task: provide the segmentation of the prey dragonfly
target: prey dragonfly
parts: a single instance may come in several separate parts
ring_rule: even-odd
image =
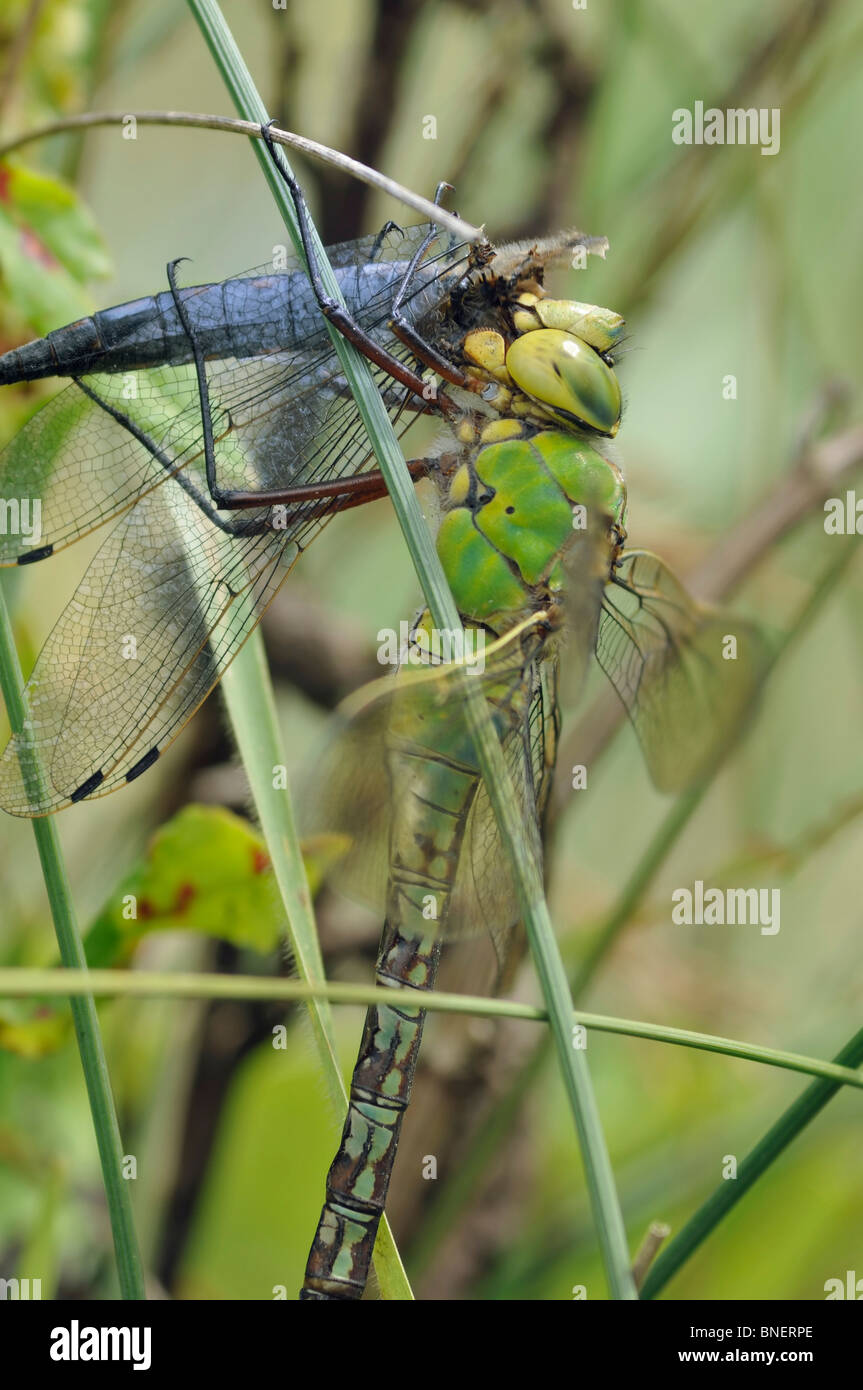
[[[270,147],[296,205],[309,271],[291,259],[218,284],[179,288],[173,263],[166,292],[104,311],[0,357],[0,384],[63,375],[72,383],[33,416],[0,458],[3,494],[41,505],[39,544],[0,537],[0,563],[35,564],[111,520],[115,522],[41,652],[26,690],[30,719],[0,758],[0,806],[14,814],[37,817],[114,790],[150,768],[217,683],[305,547],[333,514],[384,495],[358,413],[324,324],[325,315],[369,360],[387,409],[402,434],[423,413],[437,416],[443,433],[429,456],[409,462],[411,474],[433,479],[442,503],[437,550],[465,627],[489,640],[481,676],[459,664],[407,672],[362,696],[320,770],[322,822],[350,836],[340,881],[385,907],[376,981],[421,992],[433,988],[443,938],[483,924],[502,942],[518,919],[513,889],[463,710],[461,679],[479,680],[523,808],[526,837],[539,862],[542,815],[555,762],[558,665],[582,673],[593,649],[635,723],[653,779],[669,791],[701,776],[719,745],[735,735],[756,689],[761,653],[756,631],[693,604],[666,566],[646,552],[624,551],[626,487],[607,447],[620,425],[621,397],[613,360],[624,322],[610,310],[551,297],[544,287],[546,266],[598,245],[578,232],[502,248],[454,243],[431,225],[398,229],[328,249],[347,307],[326,299],[310,240],[305,200]],[[341,1143],[331,1169],[301,1298],[356,1300],[364,1291],[422,1037],[423,1010],[400,1005],[369,1008]],[[413,628],[412,649],[426,653],[431,621],[425,613]],[[136,661],[127,662],[129,634],[135,637]]]

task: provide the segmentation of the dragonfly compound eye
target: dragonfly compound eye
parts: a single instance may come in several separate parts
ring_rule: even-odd
[[[556,419],[564,423],[582,425],[602,435],[615,436],[619,426],[621,407],[620,387],[614,372],[592,347],[571,333],[556,329],[540,329],[526,334],[513,342],[508,351],[506,361],[507,370],[518,388]]]

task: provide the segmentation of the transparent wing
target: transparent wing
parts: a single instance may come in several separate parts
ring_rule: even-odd
[[[579,510],[579,523],[561,554],[563,618],[560,645],[561,688],[565,704],[574,707],[580,695],[596,648],[600,616],[607,584],[612,571],[619,537],[614,518],[605,503],[598,498],[586,495]]]
[[[442,929],[448,938],[483,929],[502,934],[519,916],[508,860],[501,844],[486,788],[482,784],[473,740],[464,715],[464,680],[479,683],[487,699],[521,809],[525,834],[539,863],[542,855],[538,815],[547,790],[549,769],[544,744],[550,684],[543,669],[547,655],[537,641],[535,627],[528,642],[523,628],[489,648],[484,673],[466,674],[459,664],[423,671],[403,671],[358,693],[341,710],[301,801],[301,818],[308,833],[328,831],[347,837],[350,847],[332,877],[338,888],[384,914],[395,826],[400,834],[423,835],[422,807],[431,801],[422,770],[447,759],[475,774],[476,786],[452,871],[452,896]]]
[[[43,648],[27,686],[29,721],[22,734],[11,739],[0,761],[0,805],[12,814],[39,815],[92,795],[102,795],[131,780],[149,767],[197,709],[258,621],[296,557],[297,546],[268,524],[266,513],[246,514],[243,534],[232,534],[215,526],[183,488],[175,482],[144,495],[110,531]]]
[[[457,870],[447,928],[449,937],[469,934],[484,926],[492,935],[499,960],[503,963],[508,944],[508,933],[521,916],[508,855],[504,851],[485,782],[480,783],[466,828],[465,845]],[[557,659],[551,652],[524,674],[532,690],[527,703],[527,713],[501,742],[509,775],[521,808],[525,838],[538,866],[542,865],[542,823],[556,760],[559,713],[556,696]]]
[[[369,465],[370,454],[361,421],[306,279],[289,260],[280,296],[270,296],[260,279],[273,267],[258,268],[224,286],[201,286],[182,291],[191,322],[209,349],[207,368],[217,459],[217,480],[222,488],[285,487],[356,474]],[[39,410],[0,455],[0,490],[5,499],[18,499],[24,525],[7,525],[0,537],[0,565],[41,558],[127,510],[137,499],[202,456],[203,440],[197,380],[192,365],[181,362],[114,374],[90,374],[73,383]],[[359,323],[401,361],[411,355],[387,329],[393,297],[402,280],[408,259],[428,229],[422,226],[331,248],[344,294]],[[407,316],[418,320],[431,312],[463,256],[464,248],[446,247],[427,256],[406,303]],[[392,419],[414,406],[384,372],[376,371],[376,379]],[[229,324],[233,304],[255,343],[255,355],[236,357]],[[254,312],[241,304],[244,283],[255,296]],[[224,328],[213,320],[217,309],[228,317]],[[415,417],[408,413],[401,421],[405,430]],[[142,324],[143,336],[156,327]]]
[[[617,691],[636,729],[651,777],[660,790],[674,792],[690,786],[703,776],[722,747],[734,741],[752,710],[766,667],[768,650],[757,627],[735,616],[702,607],[693,601],[670,570],[650,552],[633,551],[625,555],[605,593],[597,643],[597,659]]]

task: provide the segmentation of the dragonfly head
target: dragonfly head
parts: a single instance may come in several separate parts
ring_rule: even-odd
[[[560,328],[538,328],[515,339],[506,353],[506,369],[516,386],[555,420],[569,427],[575,426],[612,438],[618,431],[621,412],[621,396],[619,383],[613,369],[599,352],[580,336]]]

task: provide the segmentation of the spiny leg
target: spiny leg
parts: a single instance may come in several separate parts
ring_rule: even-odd
[[[220,517],[209,496],[205,495],[186,474],[185,468],[169,457],[149,435],[128,416],[102,397],[87,383],[81,378],[73,378],[74,383],[81,391],[135,438],[163,468],[166,474],[180,486],[208,519],[224,533],[240,537],[262,534],[269,529],[269,521],[259,519],[245,522],[230,520]],[[266,496],[256,495],[256,506],[267,506]]]
[[[190,344],[197,377],[207,487],[215,506],[221,510],[230,510],[261,507],[278,503],[284,500],[282,491],[253,491],[243,490],[223,491],[218,485],[216,474],[214,436],[205,359],[198,337],[192,324],[185,303],[176,283],[176,265],[186,258],[182,257],[168,263],[167,272],[170,289],[179,318]]]
[[[437,229],[431,228],[411,259],[401,285],[393,301],[390,324],[395,335],[414,352],[416,356],[445,380],[465,390],[476,389],[473,380],[457,368],[420,334],[404,315],[403,306],[412,280],[425,253],[437,237]],[[442,180],[437,187],[434,198],[435,205],[440,205],[445,192],[452,190],[454,186]]]
[[[303,192],[296,180],[283,165],[269,133],[269,126],[276,123],[272,121],[261,127],[261,133],[276,168],[289,189],[295,206],[311,284],[321,312],[334,327],[374,365],[379,367],[424,401],[428,401],[429,384],[371,337],[344,305],[328,295],[322,280],[318,258],[312,241],[310,216]],[[471,385],[467,377],[416,335],[417,343],[424,351],[418,351],[408,344],[420,359],[454,384],[467,388]],[[442,398],[437,403],[444,414],[452,412],[451,404]],[[409,274],[415,273],[420,252],[412,257]],[[420,249],[422,255],[434,238],[432,233]],[[407,291],[404,282],[400,291],[403,300]]]
[[[315,499],[344,499],[342,505],[336,505],[336,510],[343,510],[386,495],[386,486],[380,472],[376,470],[345,479],[275,489],[222,491],[217,484],[215,466],[214,437],[206,368],[202,350],[176,283],[175,267],[185,258],[178,258],[167,266],[170,289],[180,320],[191,345],[198,383],[207,483],[211,498],[219,510],[233,510],[292,505],[298,506]],[[415,460],[408,465],[414,478],[425,476],[428,470],[427,460]],[[187,490],[196,491],[190,484]],[[312,511],[309,516],[318,514]]]

